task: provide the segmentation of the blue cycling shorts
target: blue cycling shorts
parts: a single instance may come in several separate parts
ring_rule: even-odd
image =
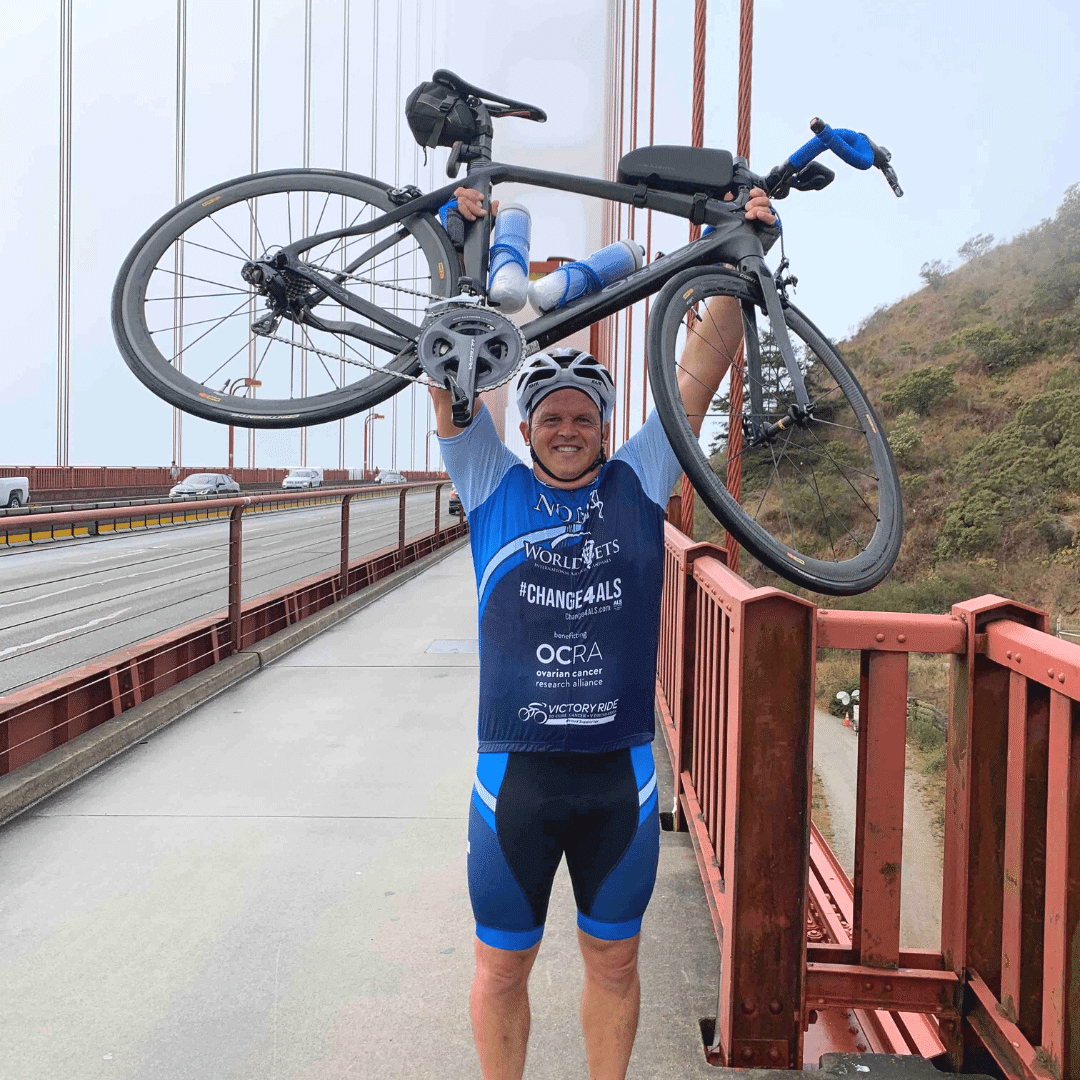
[[[650,743],[605,753],[545,752],[480,753],[470,806],[468,873],[470,894],[479,940],[503,950],[526,950],[541,940],[554,874],[565,853],[578,909],[578,926],[589,935],[606,940],[622,940],[637,935],[654,887],[659,853],[659,824],[655,770]]]

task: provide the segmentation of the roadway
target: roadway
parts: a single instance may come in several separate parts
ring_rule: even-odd
[[[223,519],[0,551],[0,695],[227,607],[229,520]],[[243,530],[243,599],[247,601],[301,579],[336,568],[340,560],[340,504],[246,515]],[[396,493],[381,499],[353,500],[350,509],[350,557],[351,561],[398,543],[399,500]],[[435,492],[418,492],[406,498],[406,538],[411,539],[433,529]],[[442,526],[457,523],[446,511],[447,489],[442,490]]]

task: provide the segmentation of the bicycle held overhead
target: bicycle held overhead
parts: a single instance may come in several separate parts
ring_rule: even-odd
[[[149,389],[181,409],[217,422],[252,427],[296,427],[332,421],[376,405],[414,380],[435,380],[453,395],[456,422],[468,423],[475,394],[509,380],[526,356],[654,294],[648,333],[649,386],[672,447],[705,504],[751,553],[775,571],[811,590],[841,594],[865,591],[887,575],[899,550],[902,528],[899,482],[882,425],[864,392],[833,346],[790,301],[786,258],[771,272],[763,257],[774,236],[745,215],[751,189],[760,188],[774,200],[828,186],[835,174],[815,159],[828,148],[857,169],[878,168],[901,195],[888,151],[862,134],[813,121],[813,139],[764,176],[724,149],[668,146],[641,147],[622,157],[614,182],[493,161],[493,120],[508,116],[544,121],[542,109],[481,89],[442,69],[409,96],[409,122],[424,147],[449,146],[448,184],[428,193],[333,170],[297,169],[254,174],[213,186],[171,210],[141,236],[120,271],[113,296],[113,327],[124,360]],[[517,326],[486,298],[491,234],[488,217],[442,225],[436,215],[460,186],[476,191],[480,206],[490,206],[492,189],[505,182],[564,191],[677,216],[709,228],[697,239],[614,282]],[[726,450],[702,448],[678,393],[679,358],[714,296],[732,297],[742,311],[744,351],[731,341],[731,358],[744,382],[742,492],[738,502],[726,492]],[[220,388],[241,375],[260,380],[261,390],[229,396]]]

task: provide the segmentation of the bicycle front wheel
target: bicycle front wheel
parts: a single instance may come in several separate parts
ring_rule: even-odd
[[[216,422],[256,428],[299,427],[339,419],[375,405],[402,389],[420,369],[410,342],[304,285],[291,300],[308,301],[311,320],[275,316],[266,293],[240,277],[243,266],[301,238],[361,224],[393,208],[388,185],[369,178],[334,171],[301,169],[260,173],[232,180],[195,195],[163,216],[139,240],[121,268],[113,293],[112,318],[115,338],[128,366],[151,391],[182,410]],[[457,292],[457,257],[435,217],[418,215],[373,233],[324,242],[304,252],[303,261],[361,297],[418,329],[428,304]]]
[[[659,294],[648,332],[648,362],[654,401],[673,450],[702,500],[736,540],[763,564],[795,584],[817,592],[841,596],[860,593],[881,582],[896,560],[902,537],[902,506],[898,475],[883,426],[850,370],[820,331],[793,305],[784,305],[784,318],[812,405],[807,419],[768,436],[769,427],[786,417],[795,397],[787,369],[776,345],[756,279],[719,267],[691,269],[673,278]],[[694,436],[676,383],[686,345],[712,350],[731,364],[731,377],[743,380],[742,449],[730,464],[741,480],[738,499],[728,491],[730,394],[717,397],[701,438]],[[717,322],[724,304],[737,316],[740,306],[747,355],[760,355],[759,371],[740,359],[738,340],[725,343]]]

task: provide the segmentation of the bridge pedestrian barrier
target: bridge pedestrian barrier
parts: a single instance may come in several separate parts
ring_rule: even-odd
[[[286,628],[340,602],[464,535],[468,525],[459,517],[451,526],[444,523],[443,492],[448,482],[340,490],[207,500],[195,512],[228,516],[227,567],[216,566],[184,579],[189,588],[183,599],[225,592],[223,609],[148,637],[0,697],[0,776],[11,773],[83,733]],[[284,505],[301,506],[339,502],[340,521],[297,526],[290,532],[290,549],[259,556],[243,564],[244,522],[252,514]],[[350,507],[355,500],[370,498],[393,499],[397,504],[395,517],[376,541],[376,549],[355,559],[350,552]],[[132,507],[43,515],[35,523],[58,529],[131,522]],[[163,504],[138,508],[148,523],[169,521],[190,511]],[[434,518],[425,521],[409,508],[416,496],[434,493]],[[227,583],[198,594],[199,578],[223,573]],[[293,578],[280,585],[281,578],[292,571]],[[312,560],[323,567],[311,574]],[[281,566],[282,557],[294,559]]]
[[[692,836],[720,950],[718,1006],[707,1055],[724,1066],[800,1068],[824,1049],[922,1055],[953,1071],[983,1071],[991,1060],[1013,1080],[1080,1079],[1080,647],[1050,635],[1046,614],[995,596],[979,597],[941,615],[826,610],[777,589],[752,587],[727,568],[724,550],[695,542],[668,524],[655,701],[677,784],[672,823]],[[911,651],[951,655],[941,949],[901,949],[900,926],[908,658]],[[850,882],[810,820],[815,660],[819,648],[854,650],[860,655],[860,704],[854,877]]]

